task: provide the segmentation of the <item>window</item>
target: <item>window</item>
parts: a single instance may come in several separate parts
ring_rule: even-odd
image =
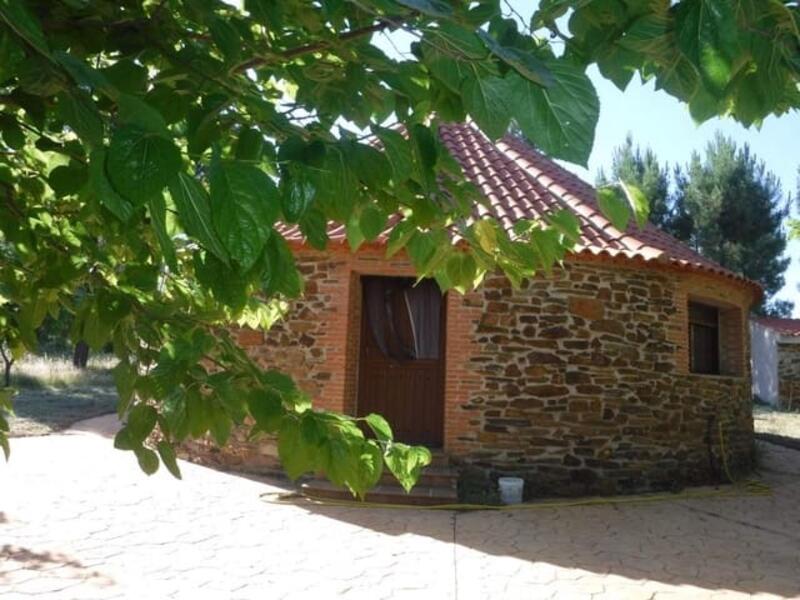
[[[690,372],[705,374],[720,374],[720,329],[719,308],[695,302],[689,302],[689,328]]]

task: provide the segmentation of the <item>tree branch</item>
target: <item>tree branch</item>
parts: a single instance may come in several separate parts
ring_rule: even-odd
[[[396,18],[386,17],[371,25],[347,31],[339,35],[335,42],[324,40],[285,50],[277,54],[276,57],[285,60],[290,60],[296,57],[326,49],[335,46],[336,42],[343,42],[362,37],[388,28],[394,29],[400,26],[400,16]],[[231,70],[234,72],[240,72],[271,63],[274,59],[262,57],[255,57],[236,66]]]

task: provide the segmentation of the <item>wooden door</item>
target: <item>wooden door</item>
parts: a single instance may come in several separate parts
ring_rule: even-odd
[[[443,438],[444,402],[445,300],[435,287],[438,300],[431,292],[425,307],[428,312],[439,311],[434,320],[429,313],[427,322],[438,320],[438,332],[420,331],[419,313],[415,313],[406,293],[414,284],[414,278],[362,277],[362,309],[358,393],[357,403],[359,417],[378,412],[389,421],[397,441],[426,445],[435,448],[441,447]],[[422,335],[427,335],[427,352],[415,351],[415,340]],[[381,290],[381,302],[376,303],[374,294],[370,300],[368,290],[370,284],[374,293],[376,284]],[[373,315],[377,305],[383,312],[384,323],[376,325]],[[435,352],[431,349],[432,343],[438,346]],[[437,285],[431,280],[426,286]],[[411,295],[420,290],[411,290]],[[373,321],[369,318],[372,309]]]

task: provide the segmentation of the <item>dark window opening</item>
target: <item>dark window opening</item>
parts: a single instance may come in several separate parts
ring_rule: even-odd
[[[704,374],[720,374],[719,321],[719,311],[716,307],[694,302],[689,302],[689,338],[690,360],[690,372]]]

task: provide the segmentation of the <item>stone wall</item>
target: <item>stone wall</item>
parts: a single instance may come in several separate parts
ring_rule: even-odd
[[[526,478],[529,495],[631,492],[719,480],[719,426],[722,422],[730,464],[739,471],[748,469],[753,449],[748,364],[748,333],[743,320],[751,300],[751,291],[726,279],[627,261],[572,260],[550,277],[528,281],[516,292],[503,277],[490,277],[480,289],[464,296],[451,292],[447,298],[444,450],[461,466],[465,480],[484,484],[500,474],[517,474]],[[414,271],[403,256],[385,261],[382,248],[366,247],[354,255],[336,247],[327,253],[303,251],[301,263],[307,281],[306,296],[294,304],[288,320],[265,333],[242,330],[239,340],[265,367],[286,370],[314,399],[317,407],[355,413],[362,274],[409,275]],[[726,316],[722,335],[727,368],[725,377],[689,374],[686,306],[690,298],[718,304]],[[223,452],[195,444],[186,453],[204,462],[254,472],[273,472],[278,466],[272,439],[246,443],[243,432],[236,432],[233,441]]]
[[[791,342],[779,341],[777,345],[778,363],[777,369],[778,377],[780,406],[797,408],[800,404],[800,343],[793,340]]]
[[[634,492],[716,480],[719,476],[719,426],[722,422],[731,464],[740,471],[749,467],[752,447],[752,422],[748,379],[743,372],[736,377],[688,375],[672,331],[680,312],[676,300],[685,282],[675,273],[570,262],[555,277],[528,282],[515,292],[503,277],[489,279],[479,292],[482,316],[473,331],[477,347],[470,360],[482,384],[459,408],[472,416],[457,442],[457,455],[469,476],[482,478],[512,473],[524,477],[532,495]]]

